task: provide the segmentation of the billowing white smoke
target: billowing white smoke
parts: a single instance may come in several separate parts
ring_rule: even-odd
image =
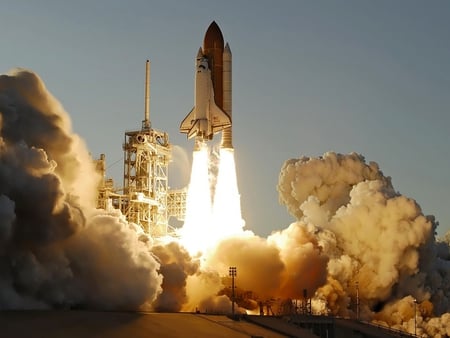
[[[413,300],[417,298],[421,332],[440,332],[446,334],[444,322],[449,320],[444,316],[430,320],[430,316],[440,316],[450,310],[450,266],[449,243],[436,243],[434,237],[436,225],[432,216],[424,216],[417,202],[395,191],[389,177],[385,177],[375,163],[366,164],[363,157],[356,154],[342,155],[330,152],[319,158],[303,158],[286,162],[281,170],[278,187],[280,200],[299,221],[290,226],[310,226],[316,229],[315,240],[325,256],[329,258],[327,269],[327,283],[316,291],[316,300],[321,300],[332,313],[345,316],[356,314],[356,293],[359,292],[359,307],[361,318],[367,320],[376,320],[407,329],[414,318]]]
[[[69,119],[59,102],[48,92],[39,77],[30,71],[17,70],[7,75],[0,75],[0,309],[71,307],[109,309],[136,309],[149,306],[160,291],[162,277],[158,272],[159,264],[151,253],[149,244],[140,241],[137,234],[120,215],[94,209],[97,179],[91,160],[83,143],[71,130]]]
[[[414,326],[414,299],[416,299],[418,332],[433,336],[450,334],[450,250],[450,232],[442,242],[435,242],[434,232],[437,225],[432,217],[424,215],[415,201],[395,191],[389,177],[385,177],[375,162],[367,164],[362,156],[356,154],[342,155],[329,152],[318,158],[301,158],[287,161],[281,170],[278,187],[280,200],[298,220],[283,230],[275,232],[265,239],[243,230],[240,214],[232,216],[237,225],[199,260],[195,260],[177,243],[153,246],[135,231],[119,212],[94,210],[97,178],[85,145],[71,130],[69,119],[61,106],[47,91],[41,80],[32,72],[21,70],[0,77],[0,309],[48,308],[153,309],[164,311],[192,310],[229,312],[230,306],[230,280],[226,277],[230,266],[237,266],[236,282],[240,307],[258,312],[262,304],[270,304],[271,299],[301,299],[306,295],[312,298],[315,311],[326,311],[343,316],[356,316],[356,295],[358,290],[360,318],[384,323],[413,332]],[[239,206],[239,196],[236,189],[230,199],[220,204]],[[192,243],[197,245],[200,237],[194,234]],[[226,207],[220,215],[228,215]]]
[[[365,180],[389,180],[389,178],[384,177],[377,164],[373,162],[366,164],[363,157],[357,154],[344,155],[329,153],[322,157],[316,158],[312,158],[304,157],[300,159],[292,159],[285,162],[281,170],[278,187],[280,202],[285,205],[290,213],[298,219],[302,219],[303,213],[300,207],[303,202],[307,200],[310,196],[315,196],[318,200],[322,209],[332,214],[340,207],[347,204],[350,199],[349,193],[354,185]]]

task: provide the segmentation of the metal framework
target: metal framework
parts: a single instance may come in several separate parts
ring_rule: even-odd
[[[168,219],[167,199],[168,197],[168,165],[170,160],[171,150],[167,133],[157,131],[150,128],[144,128],[140,131],[130,131],[125,133],[125,140],[123,145],[124,155],[124,175],[123,194],[125,198],[120,204],[120,209],[129,222],[137,223],[144,231],[154,237],[167,235]]]
[[[186,208],[186,202],[187,188],[177,190],[170,190],[168,196],[167,204],[168,212],[168,217],[174,217],[183,222],[185,216]]]
[[[108,210],[112,208],[120,210],[127,220],[140,226],[144,232],[155,238],[173,234],[168,224],[169,217],[173,216],[180,220],[184,219],[186,200],[186,189],[176,190],[169,192],[168,187],[168,166],[171,159],[171,147],[167,133],[158,131],[151,128],[149,107],[150,89],[150,63],[147,59],[146,66],[145,93],[145,107],[141,130],[125,132],[125,139],[123,144],[124,158],[123,189],[115,189],[112,179],[106,179],[105,155],[102,154],[95,164],[98,172],[103,176],[98,188],[97,207]]]
[[[112,179],[106,177],[106,164],[105,155],[101,154],[99,159],[93,161],[97,172],[101,175],[101,179],[98,185],[97,190],[97,194],[96,207],[98,208],[107,210],[110,207],[111,197],[114,193],[114,184]]]

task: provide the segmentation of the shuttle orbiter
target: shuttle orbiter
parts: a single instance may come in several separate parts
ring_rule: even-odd
[[[195,96],[194,107],[182,122],[180,126],[180,132],[186,133],[188,138],[194,137],[198,140],[204,141],[213,139],[213,135],[227,127],[231,126],[231,118],[216,103],[214,97],[214,90],[211,75],[211,71],[209,68],[208,60],[203,54],[201,48],[197,56],[195,82]]]

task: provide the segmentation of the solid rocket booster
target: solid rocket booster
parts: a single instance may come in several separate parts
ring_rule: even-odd
[[[195,137],[196,144],[212,139],[214,134],[223,131],[221,148],[232,148],[231,129],[231,60],[231,52],[228,44],[224,47],[224,41],[220,29],[216,23],[212,22],[207,31],[204,38],[203,47],[199,49],[196,60],[195,91],[194,107],[182,122],[180,126],[180,132],[186,133],[188,138]]]
[[[232,56],[230,48],[228,43],[227,43],[224,50],[223,57],[223,109],[228,115],[231,120],[232,116]],[[224,148],[233,148],[232,143],[232,125],[223,129],[221,147]]]

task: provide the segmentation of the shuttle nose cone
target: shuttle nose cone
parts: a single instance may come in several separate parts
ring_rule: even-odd
[[[205,34],[203,45],[203,49],[206,50],[204,49],[218,48],[223,49],[224,45],[224,39],[221,31],[219,27],[216,23],[217,22],[213,21],[208,28]]]

